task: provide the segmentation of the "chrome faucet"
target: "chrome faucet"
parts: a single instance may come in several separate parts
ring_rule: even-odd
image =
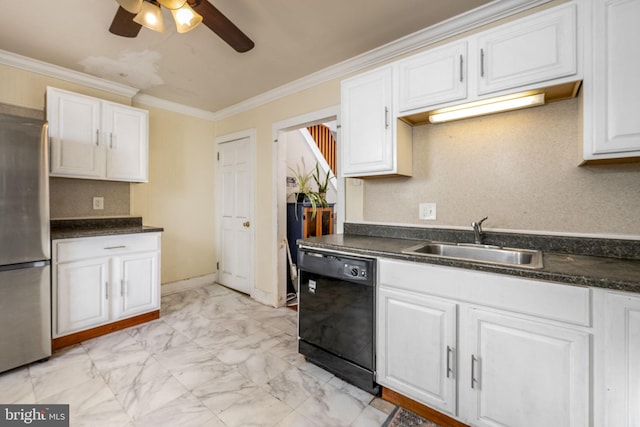
[[[473,229],[474,233],[475,240],[475,244],[483,244],[484,233],[482,229],[482,224],[486,219],[487,221],[488,217],[484,217],[478,222],[472,222],[471,225]]]

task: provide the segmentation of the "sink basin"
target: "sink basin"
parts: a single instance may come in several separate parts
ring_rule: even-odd
[[[402,253],[413,255],[418,255],[438,257],[493,264],[507,266],[516,266],[522,268],[538,269],[542,267],[542,253],[536,250],[516,249],[482,245],[427,242],[423,242],[402,251]]]

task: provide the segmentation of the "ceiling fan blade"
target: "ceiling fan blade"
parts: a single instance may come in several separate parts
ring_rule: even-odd
[[[207,0],[188,0],[189,5],[198,13],[203,17],[203,23],[234,49],[239,52],[245,52],[251,50],[254,46],[254,42],[250,39],[232,22]]]
[[[132,20],[137,15],[127,11],[127,10],[120,6],[119,7],[109,29],[110,32],[116,35],[126,37],[135,38],[138,34],[142,26]]]

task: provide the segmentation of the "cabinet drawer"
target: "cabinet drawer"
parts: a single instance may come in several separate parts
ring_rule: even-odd
[[[147,251],[154,251],[159,250],[160,246],[159,241],[159,233],[143,233],[139,234],[133,234],[97,237],[88,237],[75,239],[53,240],[53,261],[56,263],[65,262],[89,258],[115,255]]]

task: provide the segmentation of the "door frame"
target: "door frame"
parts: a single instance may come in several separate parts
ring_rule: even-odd
[[[216,207],[215,212],[215,224],[216,264],[218,260],[218,253],[222,245],[221,239],[222,217],[220,209],[217,208],[222,205],[222,192],[218,183],[222,181],[220,175],[221,169],[218,165],[217,157],[219,152],[219,145],[247,138],[249,139],[250,155],[250,162],[249,169],[251,172],[251,179],[253,190],[250,207],[250,221],[255,224],[256,186],[256,162],[257,140],[257,132],[254,128],[245,130],[221,136],[215,138],[216,145],[214,163],[216,167],[214,188],[215,194],[214,198]],[[250,296],[255,299],[256,287],[255,279],[256,275],[256,243],[255,232],[256,228],[255,225],[250,229],[250,241],[252,256],[249,268],[251,283]],[[218,274],[218,270],[216,267],[216,278]]]
[[[272,234],[275,238],[272,243],[272,256],[271,263],[275,268],[273,276],[273,289],[277,289],[276,303],[278,307],[286,304],[287,286],[287,277],[286,272],[287,264],[285,239],[287,234],[286,213],[286,179],[287,175],[286,158],[287,143],[283,133],[333,120],[337,120],[338,137],[336,142],[340,143],[340,107],[337,105],[276,122],[272,124],[272,140],[274,144],[272,152],[273,175],[272,179],[273,209],[276,213],[272,225]],[[344,179],[338,173],[338,191],[337,198],[340,208],[337,213],[336,233],[342,233],[345,216],[345,198]],[[340,150],[337,149],[337,164],[340,165]]]

